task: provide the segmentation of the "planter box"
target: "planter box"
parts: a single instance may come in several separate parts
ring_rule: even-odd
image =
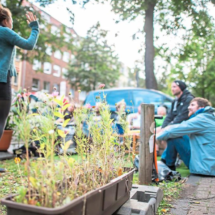
[[[0,140],[0,151],[7,151],[10,145],[12,137],[13,131],[14,130],[4,130],[3,134]]]
[[[15,195],[7,197],[1,201],[2,204],[7,206],[7,215],[84,215],[82,214],[89,215],[109,215],[113,214],[116,210],[128,200],[130,196],[130,191],[132,187],[133,174],[135,170],[133,170],[125,174],[112,180],[111,182],[104,186],[95,190],[91,191],[84,195],[75,199],[68,204],[60,207],[54,208],[50,208],[40,207],[17,203],[12,201],[12,199]]]

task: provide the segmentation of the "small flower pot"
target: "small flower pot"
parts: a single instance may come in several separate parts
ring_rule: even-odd
[[[12,200],[15,195],[7,197],[0,202],[7,207],[7,215],[84,215],[82,214],[89,215],[110,215],[114,213],[118,209],[129,199],[130,195],[130,191],[132,186],[133,174],[135,170],[131,170],[131,171],[125,174],[114,179],[109,183],[99,188],[89,192],[84,195],[79,197],[75,199],[69,203],[60,207],[54,208],[50,208],[40,207],[23,204],[17,203]]]
[[[3,134],[0,140],[0,151],[7,151],[10,145],[12,137],[13,131],[14,130],[4,130]]]

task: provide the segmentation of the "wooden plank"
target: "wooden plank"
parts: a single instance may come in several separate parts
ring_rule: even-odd
[[[141,121],[140,138],[139,157],[139,184],[143,185],[144,184],[150,184],[152,180],[152,175],[153,157],[153,153],[150,153],[149,150],[149,141],[150,137],[152,134],[150,130],[150,128],[152,124],[154,121],[154,105],[150,104],[141,104]]]

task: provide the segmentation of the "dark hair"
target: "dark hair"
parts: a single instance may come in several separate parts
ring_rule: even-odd
[[[10,20],[9,19],[12,15],[10,10],[8,8],[4,8],[0,3],[0,24],[2,24],[2,21],[6,20]]]
[[[192,98],[191,103],[195,101],[196,101],[199,107],[202,107],[211,106],[211,103],[206,99],[199,97],[197,97],[193,99]]]

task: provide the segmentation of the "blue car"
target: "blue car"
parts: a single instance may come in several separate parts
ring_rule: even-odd
[[[164,105],[170,110],[171,105],[173,98],[159,91],[146,89],[138,88],[115,88],[111,89],[99,90],[89,92],[84,102],[84,106],[86,104],[90,104],[91,106],[95,106],[96,102],[100,102],[106,100],[107,103],[110,107],[110,111],[115,113],[116,109],[115,104],[123,99],[125,99],[124,100],[126,104],[126,112],[132,113],[136,113],[138,111],[138,107],[141,103],[154,104],[155,106],[155,115],[157,112],[157,108],[162,105]]]

